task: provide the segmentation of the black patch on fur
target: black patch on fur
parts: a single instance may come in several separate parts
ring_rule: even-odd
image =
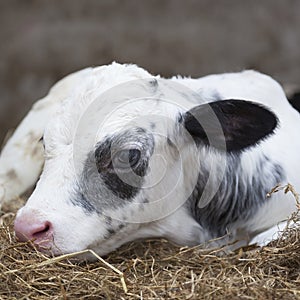
[[[134,128],[121,132],[118,134],[109,136],[96,145],[96,150],[89,152],[83,166],[83,170],[74,186],[73,196],[71,200],[72,204],[83,208],[85,212],[89,214],[95,212],[101,215],[107,209],[116,209],[125,205],[127,201],[132,201],[135,195],[139,192],[148,168],[148,163],[154,149],[154,138],[152,134],[141,128]],[[126,174],[127,169],[121,170],[122,174],[116,172],[111,164],[112,154],[111,149],[113,146],[115,150],[124,150],[128,145],[130,150],[132,145],[136,145],[139,150],[141,155],[137,163],[132,166],[130,174]],[[111,220],[106,218],[105,221],[108,226]],[[134,155],[134,163],[138,159]],[[122,175],[120,178],[117,174]],[[122,178],[126,179],[123,182]]]
[[[294,108],[299,112],[300,112],[300,91],[299,91],[295,93],[288,98],[289,101]]]
[[[211,140],[213,146],[221,150],[227,150],[229,152],[236,152],[257,144],[261,140],[272,134],[278,123],[277,117],[271,111],[259,104],[248,101],[240,100],[234,100],[230,99],[213,102],[197,106],[193,108],[184,115],[184,126],[196,141],[209,145]],[[220,131],[220,124],[222,129]],[[226,144],[226,149],[224,147]]]
[[[228,163],[224,178],[216,194],[206,207],[201,208],[198,204],[208,178],[209,174],[207,170],[202,170],[198,177],[198,182],[188,202],[190,206],[193,215],[200,225],[209,230],[213,238],[224,236],[230,229],[232,224],[239,222],[243,225],[248,220],[255,215],[259,208],[267,201],[273,201],[266,198],[266,195],[272,188],[285,179],[284,169],[281,166],[272,162],[264,155],[257,164],[257,169],[254,175],[245,182],[244,170],[241,169],[240,158],[235,154],[234,156],[228,156]],[[264,183],[264,178],[267,178],[267,183]]]
[[[108,137],[102,142],[98,144],[95,153],[95,160],[98,171],[102,180],[112,193],[114,193],[119,198],[128,200],[134,198],[139,191],[143,183],[143,178],[147,173],[149,161],[154,149],[154,140],[153,135],[142,128],[133,128],[135,129],[128,130],[113,136]],[[126,170],[115,170],[112,161],[112,155],[119,149],[123,149],[128,144],[135,144],[140,153],[139,161],[136,164],[132,165],[130,169]]]
[[[113,173],[102,173],[100,175],[107,187],[117,196],[122,199],[126,200],[134,198],[139,191],[139,187],[134,186],[126,183],[121,179],[120,179],[118,175]],[[141,179],[139,183],[135,181],[135,185],[139,184],[140,187],[142,185],[142,181]]]

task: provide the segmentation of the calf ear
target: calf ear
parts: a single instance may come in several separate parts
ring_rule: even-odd
[[[231,100],[223,100],[197,106],[184,114],[183,117],[184,126],[186,129],[196,141],[213,146],[222,150],[227,150],[228,152],[239,151],[256,144],[261,140],[272,134],[278,123],[277,117],[271,111],[259,104],[248,101],[240,100]]]

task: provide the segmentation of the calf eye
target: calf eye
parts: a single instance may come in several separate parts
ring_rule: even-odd
[[[125,149],[127,150],[122,150],[115,153],[112,159],[113,166],[114,168],[123,169],[127,169],[136,166],[140,159],[141,155],[141,154],[140,150],[136,149]]]

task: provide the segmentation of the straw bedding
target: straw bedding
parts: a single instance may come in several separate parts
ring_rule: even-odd
[[[224,256],[216,255],[215,251],[203,251],[200,247],[188,248],[179,248],[164,240],[154,240],[140,241],[128,244],[106,257],[102,258],[96,256],[97,262],[88,264],[84,263],[79,264],[73,261],[77,254],[55,258],[47,257],[33,249],[29,243],[17,243],[13,233],[13,220],[17,209],[25,200],[19,198],[12,206],[3,207],[0,217],[0,299],[176,299],[300,299],[300,231],[295,228],[287,229],[280,240],[276,241],[261,249],[253,246],[239,250],[229,255]],[[299,213],[292,217],[295,222],[299,218]]]

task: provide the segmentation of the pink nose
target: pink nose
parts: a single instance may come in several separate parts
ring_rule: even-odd
[[[14,228],[16,236],[19,241],[23,242],[33,240],[35,244],[41,246],[41,244],[47,244],[47,242],[51,242],[53,239],[53,231],[52,224],[48,221],[42,221],[35,218],[33,216],[27,215],[21,216],[17,217],[14,224]]]

